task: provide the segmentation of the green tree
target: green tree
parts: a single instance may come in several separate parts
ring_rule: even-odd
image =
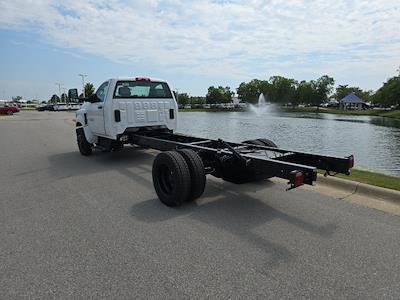
[[[92,83],[86,83],[84,87],[85,95],[86,97],[90,97],[89,96],[93,95],[94,91],[95,91],[94,86]]]
[[[227,103],[232,101],[232,98],[233,92],[230,91],[230,87],[225,87],[219,86],[217,87],[211,86],[208,88],[208,92],[206,96],[206,103],[210,104],[223,103]]]
[[[178,104],[183,105],[185,105],[189,103],[189,98],[190,96],[186,93],[180,93],[176,92],[175,95],[175,96],[177,100]]]
[[[314,99],[319,97],[317,92],[315,88],[315,84],[313,82],[301,81],[297,86],[295,94],[294,99],[292,102],[293,105],[296,106],[300,104],[307,104],[315,102],[315,100]]]
[[[199,105],[205,104],[206,102],[206,101],[205,97],[194,96],[190,96],[190,100],[188,101],[192,104]]]
[[[282,104],[286,104],[291,103],[294,99],[296,90],[297,80],[291,79],[281,76],[272,76],[269,81],[270,84],[269,89],[268,97],[271,102]]]
[[[399,105],[400,105],[400,75],[388,79],[383,85],[382,87],[378,89],[376,93],[372,96],[373,102],[384,106]]]
[[[68,97],[64,92],[61,96],[61,99],[60,99],[62,103],[67,103],[68,101]]]
[[[313,85],[317,93],[318,97],[316,97],[311,100],[311,104],[317,106],[317,109],[323,103],[327,101],[328,97],[328,95],[332,92],[333,88],[335,82],[333,78],[328,76],[329,75],[325,75],[314,81],[312,81],[312,85]]]
[[[240,100],[244,102],[253,103],[257,103],[259,96],[261,93],[268,97],[272,90],[272,85],[266,80],[262,80],[254,79],[247,83],[243,82],[242,82],[237,89],[237,93]]]
[[[54,104],[60,102],[60,99],[58,95],[54,94],[49,101],[49,102]]]

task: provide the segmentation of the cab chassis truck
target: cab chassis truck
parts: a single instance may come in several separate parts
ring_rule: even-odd
[[[143,77],[119,78],[109,79],[101,85],[95,94],[86,99],[80,110],[76,114],[76,132],[78,147],[82,155],[91,155],[93,147],[105,151],[118,151],[128,144],[163,151],[155,157],[152,169],[153,184],[160,201],[169,207],[175,207],[198,198],[203,194],[208,174],[236,184],[241,184],[276,177],[288,180],[288,190],[296,188],[304,184],[312,185],[317,178],[316,168],[324,170],[326,175],[337,173],[350,174],[350,170],[354,165],[354,156],[342,157],[335,157],[295,151],[280,148],[270,140],[262,138],[237,143],[183,135],[174,133],[177,123],[177,103],[174,95],[165,81]],[[77,89],[70,89],[69,96],[77,95]]]

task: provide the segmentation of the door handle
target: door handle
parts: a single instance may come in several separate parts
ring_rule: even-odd
[[[102,106],[98,106],[98,109],[102,109],[104,107]]]

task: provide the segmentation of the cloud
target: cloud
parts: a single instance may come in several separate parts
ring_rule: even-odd
[[[173,0],[121,1],[114,0],[87,1],[69,0],[60,2],[47,0],[27,1],[16,0],[10,1],[0,0],[0,27],[33,30],[40,33],[46,41],[60,48],[78,49],[84,52],[99,55],[111,60],[131,64],[147,65],[160,70],[213,77],[248,78],[278,74],[317,74],[347,72],[352,69],[361,72],[364,68],[369,71],[374,68],[376,72],[387,72],[386,68],[396,69],[400,61],[400,36],[398,28],[400,23],[400,4],[398,0],[369,1],[365,0],[296,0],[208,1],[204,0],[194,1]]]

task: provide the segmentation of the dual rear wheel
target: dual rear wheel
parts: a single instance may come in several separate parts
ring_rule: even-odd
[[[274,142],[268,139],[264,138],[258,138],[260,139],[248,140],[241,142],[243,143],[255,145],[264,146],[275,148],[279,147],[274,143]]]
[[[193,201],[203,194],[205,187],[206,177],[203,163],[200,157],[195,151],[188,149],[183,149],[176,151],[168,151],[158,154],[154,161],[152,171],[153,182],[155,190],[161,202],[170,207],[177,207],[188,201]]]

